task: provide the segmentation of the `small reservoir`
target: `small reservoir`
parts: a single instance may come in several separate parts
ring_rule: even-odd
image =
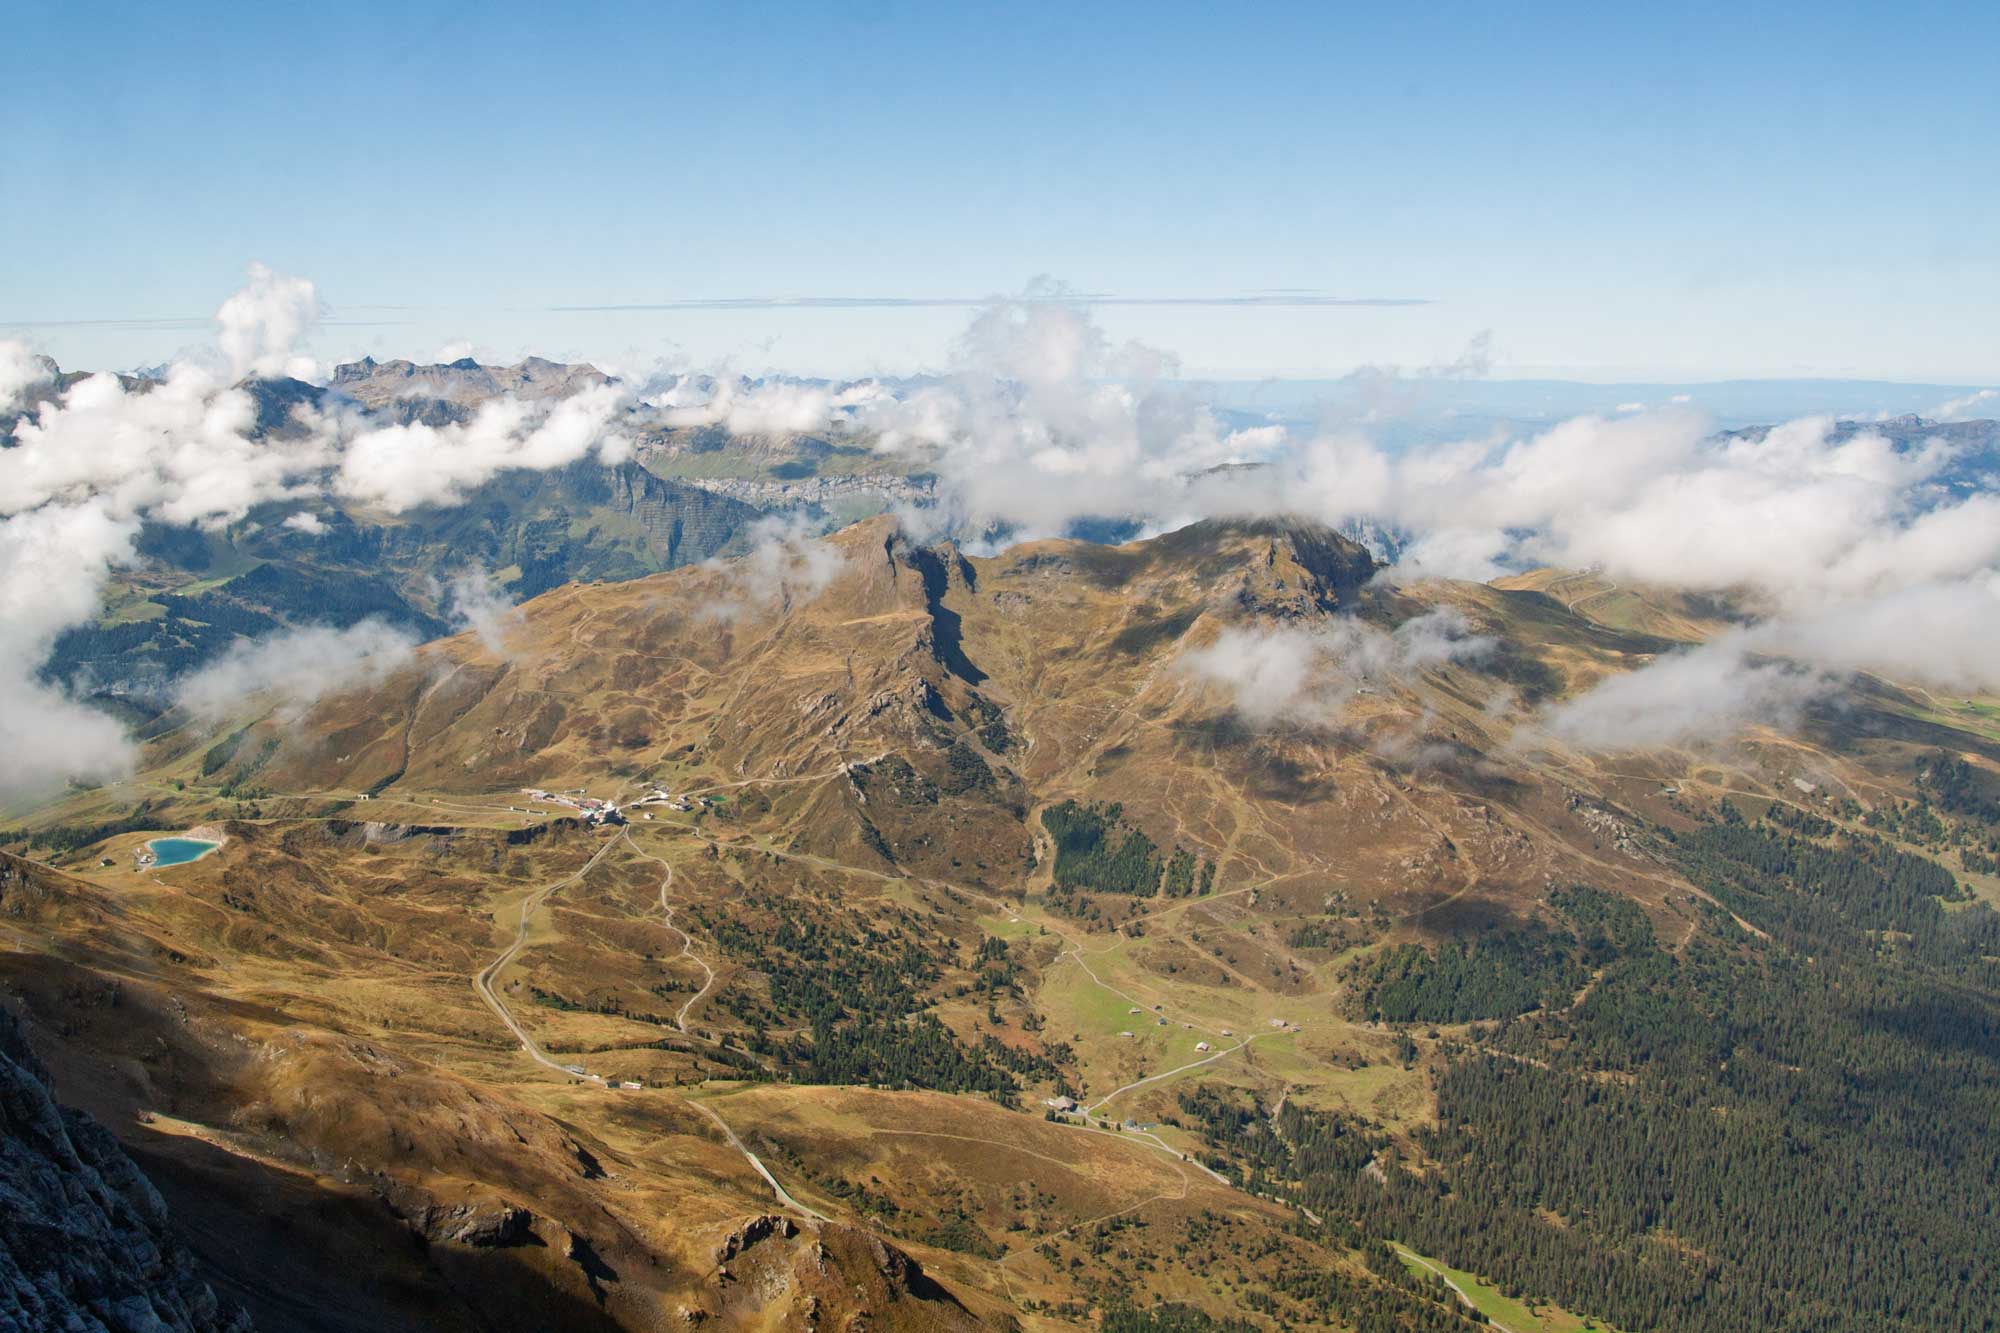
[[[209,840],[185,837],[167,837],[151,840],[147,845],[153,854],[153,864],[157,867],[165,867],[194,861],[219,847],[219,842]]]

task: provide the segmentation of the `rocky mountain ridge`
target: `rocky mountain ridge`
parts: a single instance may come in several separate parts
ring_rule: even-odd
[[[449,363],[422,365],[402,358],[380,363],[369,357],[335,367],[327,388],[366,406],[376,409],[400,400],[431,397],[457,406],[469,406],[506,394],[527,401],[564,396],[608,382],[609,376],[587,364],[564,364],[532,356],[510,366],[485,366],[469,356]]]

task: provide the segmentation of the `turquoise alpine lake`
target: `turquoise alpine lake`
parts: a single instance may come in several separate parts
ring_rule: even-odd
[[[218,842],[200,839],[179,837],[170,837],[152,840],[147,844],[154,854],[156,867],[164,867],[193,861],[221,846]]]

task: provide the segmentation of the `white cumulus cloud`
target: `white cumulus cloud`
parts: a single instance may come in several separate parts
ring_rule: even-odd
[[[51,376],[48,362],[33,352],[26,342],[0,339],[0,414],[13,410],[23,398],[25,391],[49,380]]]
[[[232,378],[248,375],[267,377],[285,375],[309,379],[316,369],[311,359],[294,354],[295,345],[320,318],[320,305],[314,284],[307,279],[275,273],[261,262],[249,265],[247,285],[227,299],[216,312],[217,344]]]
[[[361,429],[346,439],[332,485],[337,494],[395,514],[426,505],[449,505],[461,502],[467,492],[504,471],[515,469],[548,470],[594,455],[607,465],[628,459],[633,445],[617,425],[629,391],[609,382],[560,399],[533,401],[499,397],[483,403],[468,422],[433,426],[421,423]]]

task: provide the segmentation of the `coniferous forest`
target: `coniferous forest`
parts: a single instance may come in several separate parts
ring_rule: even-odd
[[[1550,895],[1566,926],[1469,945],[1390,950],[1358,975],[1367,1012],[1393,1022],[1478,1020],[1437,1077],[1438,1122],[1402,1144],[1365,1123],[1287,1103],[1278,1111],[1209,1087],[1182,1096],[1180,1118],[1213,1146],[1212,1164],[1257,1190],[1292,1199],[1331,1219],[1353,1219],[1356,1241],[1395,1240],[1479,1273],[1513,1294],[1532,1293],[1631,1330],[1952,1330],[2000,1328],[2000,915],[1966,897],[1949,871],[1887,842],[1785,814],[1751,823],[1726,806],[1721,819],[1663,844],[1688,879],[1713,898],[1683,903],[1698,920],[1682,948],[1663,950],[1631,903],[1585,889]],[[1588,993],[1572,1000],[1562,989],[1594,974]]]

